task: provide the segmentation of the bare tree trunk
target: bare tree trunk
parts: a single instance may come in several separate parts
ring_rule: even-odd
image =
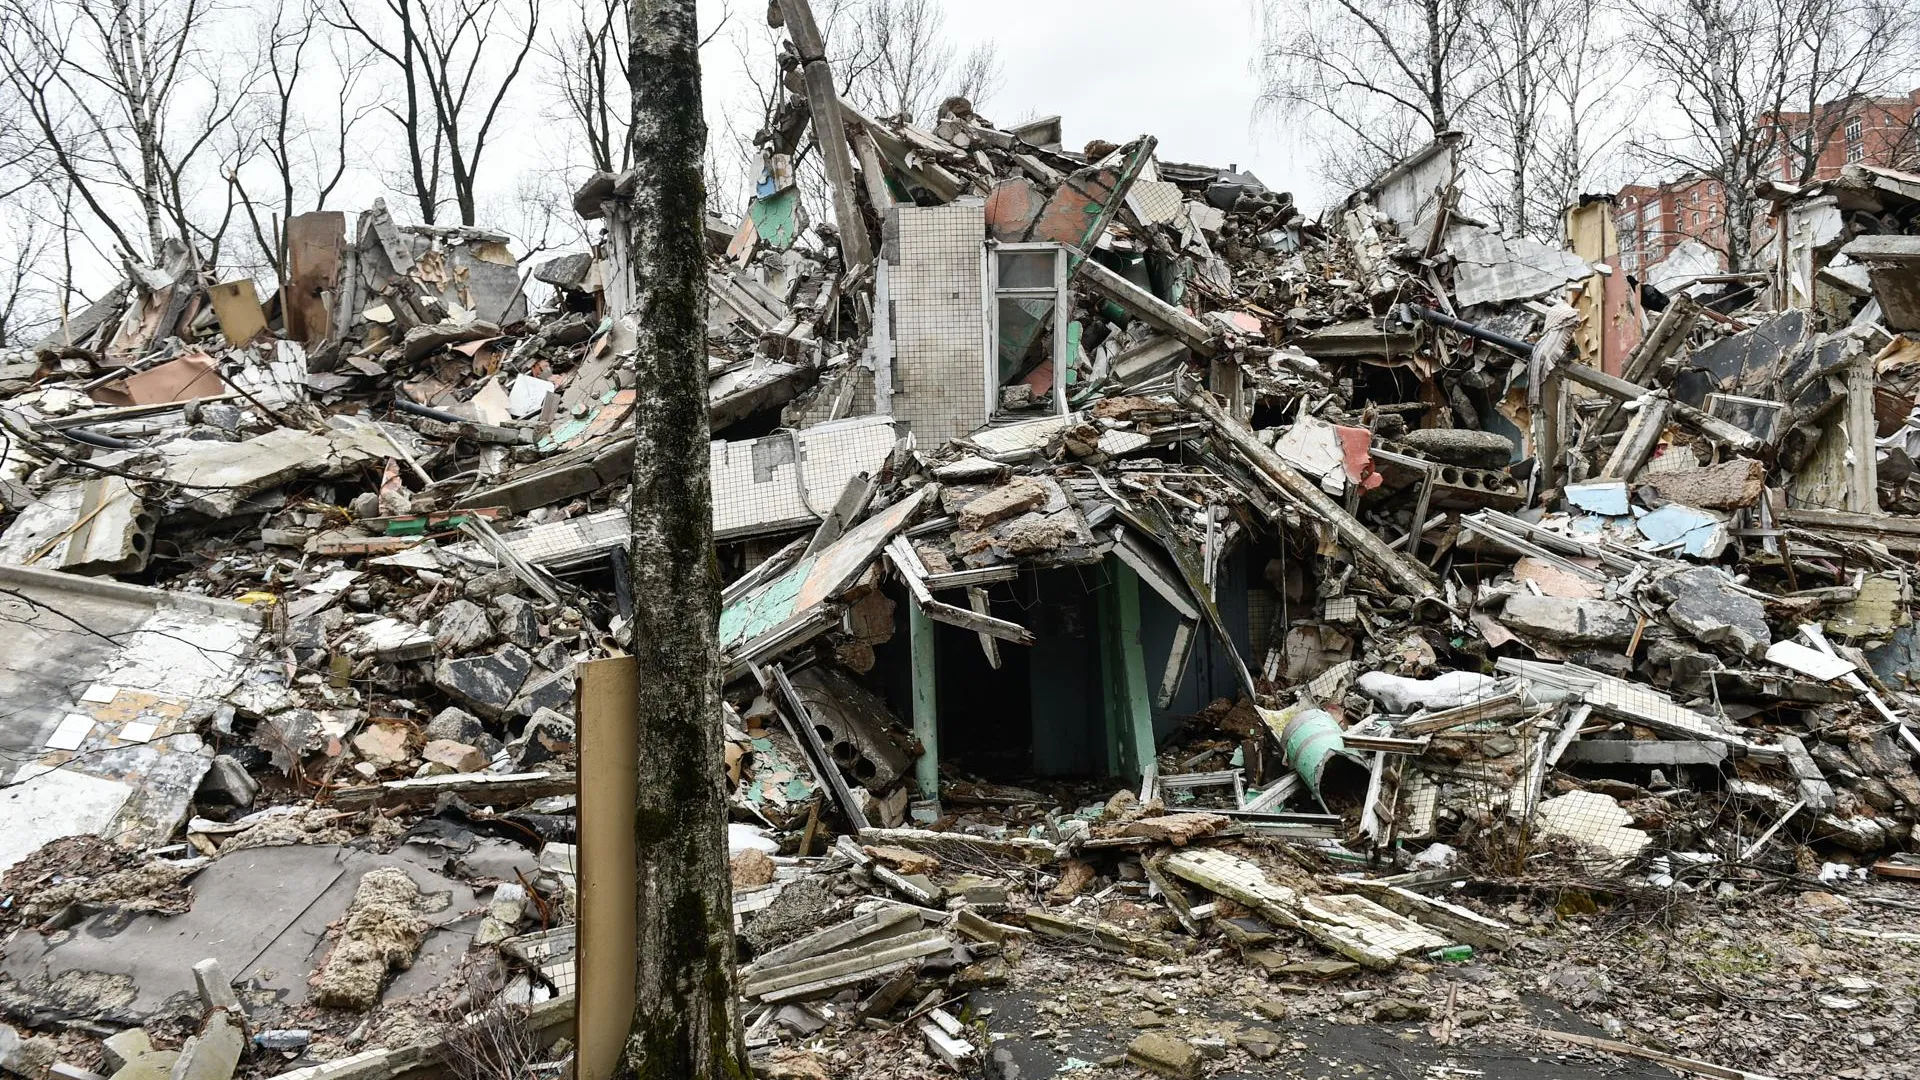
[[[635,463],[631,490],[633,645],[639,668],[636,887],[639,912],[635,1009],[619,1076],[636,1080],[684,1080],[748,1076],[737,1012],[716,629],[720,592],[713,552],[706,389],[703,121],[695,0],[634,0],[630,5],[631,149],[638,180],[632,201],[628,266],[639,287],[637,311]]]

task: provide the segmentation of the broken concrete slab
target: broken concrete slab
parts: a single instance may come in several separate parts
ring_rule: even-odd
[[[1462,428],[1424,428],[1405,432],[1397,440],[1424,456],[1445,464],[1485,470],[1499,470],[1507,468],[1513,461],[1516,447],[1511,439],[1496,432]]]
[[[95,574],[133,574],[146,567],[158,518],[126,479],[116,476],[106,476],[60,485],[23,508],[0,536],[0,563]]]
[[[714,524],[716,539],[727,540],[773,533],[818,523],[856,475],[878,475],[897,439],[893,418],[886,416],[862,416],[742,441],[715,440],[711,445],[710,464],[714,493]]]
[[[1001,520],[1015,517],[1045,505],[1050,495],[1048,488],[1037,480],[1020,477],[976,494],[963,487],[949,487],[943,502],[949,512],[956,514],[961,527],[971,531],[979,531]]]
[[[191,800],[213,758],[196,731],[239,680],[243,659],[261,633],[261,612],[241,604],[48,570],[0,566],[0,614],[9,626],[0,650],[0,698],[12,703],[0,723],[0,814],[9,824],[0,834],[0,871],[57,836],[91,832],[136,844],[160,844],[186,820]]]
[[[1593,276],[1593,267],[1572,252],[1520,237],[1504,237],[1489,229],[1457,222],[1447,232],[1446,246],[1455,261],[1453,303],[1462,309],[1480,304],[1529,299],[1545,295]]]
[[[1679,740],[1607,739],[1589,738],[1574,741],[1562,754],[1561,762],[1603,765],[1627,765],[1661,767],[1684,765],[1719,766],[1729,755],[1729,749],[1720,743]]]
[[[441,654],[464,655],[482,648],[494,640],[496,635],[485,608],[465,598],[455,600],[437,611],[427,628],[432,633],[434,645]]]
[[[1228,826],[1232,820],[1223,815],[1204,813],[1177,813],[1138,819],[1127,824],[1121,831],[1121,836],[1140,837],[1180,847],[1196,839],[1213,834]]]
[[[186,1040],[170,1072],[170,1080],[228,1080],[233,1075],[246,1044],[244,1027],[226,1009],[215,1009],[200,1032]]]
[[[1633,858],[1650,846],[1652,839],[1646,832],[1630,827],[1634,818],[1612,798],[1599,792],[1575,791],[1541,802],[1537,809],[1537,825],[1547,835],[1561,836],[1603,852],[1615,860],[1623,861]]]
[[[1705,644],[1725,647],[1744,656],[1760,659],[1773,639],[1763,604],[1737,587],[1723,571],[1707,567],[1695,567],[1661,578],[1653,586],[1656,593],[1668,600],[1666,616],[1679,628]]]
[[[475,746],[451,740],[440,739],[428,741],[421,751],[420,759],[428,763],[442,766],[454,772],[464,773],[481,771],[488,764],[489,756]]]
[[[92,916],[58,939],[33,936],[16,940],[0,963],[0,999],[29,1011],[54,1009],[68,1015],[135,1025],[169,1010],[181,997],[198,1002],[191,966],[207,957],[215,957],[236,982],[275,995],[290,1006],[310,1000],[309,976],[325,962],[330,946],[329,928],[348,908],[360,879],[371,870],[396,867],[417,882],[419,898],[415,914],[430,927],[411,967],[394,975],[384,999],[393,1002],[428,992],[450,977],[469,946],[479,903],[470,887],[433,869],[434,853],[405,846],[386,856],[330,844],[251,848],[221,857],[192,877],[193,907],[183,915]],[[285,904],[288,895],[303,897],[301,905]]]
[[[1563,644],[1578,645],[1624,643],[1631,639],[1639,624],[1640,615],[1627,605],[1604,600],[1543,596],[1521,593],[1509,597],[1501,613],[1501,621],[1516,632]]]
[[[368,725],[352,737],[351,744],[358,757],[378,768],[393,768],[407,763],[411,758],[409,747],[412,732],[404,724],[375,722]]]
[[[1402,956],[1422,954],[1447,946],[1451,942],[1406,918],[1358,895],[1311,896],[1269,880],[1256,864],[1221,851],[1188,849],[1170,856],[1163,865],[1166,871],[1249,907],[1274,923],[1300,931],[1331,950],[1367,966],[1377,968],[1392,967]]]
[[[1204,1061],[1198,1050],[1187,1040],[1167,1033],[1150,1031],[1134,1038],[1127,1046],[1126,1061],[1157,1075],[1179,1080],[1197,1080],[1203,1073]]]
[[[381,436],[372,422],[336,417],[345,426],[313,432],[281,427],[241,443],[183,439],[163,444],[158,474],[182,488],[176,496],[186,507],[214,518],[231,517],[249,496],[302,476],[335,476],[368,462],[398,456],[394,447]]]
[[[1752,506],[1757,503],[1764,487],[1766,471],[1763,462],[1749,458],[1738,458],[1706,467],[1656,471],[1644,477],[1642,486],[1652,488],[1662,500],[1707,509],[1733,509]]]
[[[348,656],[369,657],[386,662],[400,662],[425,658],[434,654],[435,644],[434,636],[421,628],[398,618],[382,617],[352,628],[340,639],[339,648]]]
[[[60,1052],[59,1044],[52,1039],[22,1035],[10,1026],[0,1023],[0,1074],[25,1080],[47,1080]]]

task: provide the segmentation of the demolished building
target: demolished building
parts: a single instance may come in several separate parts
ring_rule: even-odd
[[[864,115],[800,72],[782,121],[762,132],[760,184],[739,223],[710,221],[709,400],[735,857],[749,1040],[768,1075],[809,1075],[832,1038],[892,1038],[933,1066],[974,1071],[1000,1051],[954,1002],[1086,949],[1169,987],[1227,968],[1278,981],[1333,979],[1323,1012],[1392,1021],[1428,1016],[1404,972],[1516,945],[1511,898],[1539,887],[1669,897],[1792,879],[1865,890],[1916,876],[1914,567],[1920,391],[1919,177],[1859,166],[1816,188],[1773,193],[1782,224],[1773,276],[1662,293],[1627,286],[1604,204],[1570,207],[1564,247],[1499,235],[1461,205],[1464,140],[1445,137],[1315,220],[1242,170],[1159,160],[1154,137],[1065,149],[1058,117],[1001,129],[953,98],[931,127]],[[0,1012],[18,1026],[99,1041],[88,1072],[127,1080],[189,1059],[302,1077],[400,1076],[461,1045],[442,1020],[507,1007],[539,1033],[579,1017],[577,1072],[605,1076],[586,1011],[598,950],[575,950],[593,839],[581,743],[597,735],[589,685],[623,649],[634,282],[623,258],[626,176],[596,175],[574,200],[604,242],[532,269],[555,298],[533,311],[500,234],[397,225],[382,207],[289,221],[288,281],[263,305],[250,282],[210,283],[190,259],[150,269],[31,351],[7,357],[0,588],[20,608],[5,646],[8,837],[0,845]],[[1176,1077],[1283,1052],[1286,1006],[1166,1032],[1177,1009],[1151,1007],[1122,1052],[1136,1067]],[[808,130],[821,136],[838,228],[805,223],[792,163]],[[12,1072],[73,1052],[28,1038]],[[1624,1041],[1566,1034],[1585,1051],[1634,1052]]]

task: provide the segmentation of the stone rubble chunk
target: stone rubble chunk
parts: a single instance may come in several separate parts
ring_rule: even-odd
[[[403,869],[387,867],[370,871],[363,876],[348,909],[342,931],[321,970],[313,995],[314,1004],[365,1012],[378,1004],[389,972],[410,967],[428,926],[416,913],[421,890]]]
[[[442,655],[465,655],[485,647],[495,639],[495,633],[485,608],[469,600],[458,599],[440,609],[434,617],[430,625],[436,649]]]
[[[1126,1058],[1128,1062],[1157,1075],[1178,1080],[1197,1080],[1202,1074],[1202,1057],[1198,1050],[1185,1039],[1160,1031],[1149,1031],[1136,1037],[1127,1045]]]
[[[445,765],[455,772],[478,772],[485,768],[489,760],[488,756],[475,746],[454,741],[441,739],[428,742],[421,752],[421,759],[430,763]]]
[[[504,716],[533,668],[532,659],[525,650],[513,645],[505,645],[491,655],[441,660],[435,665],[432,676],[433,684],[482,716],[497,718]]]
[[[1501,613],[1500,621],[1518,633],[1568,645],[1590,645],[1624,643],[1631,639],[1638,625],[1639,614],[1625,604],[1603,600],[1544,596],[1522,593],[1509,597]]]

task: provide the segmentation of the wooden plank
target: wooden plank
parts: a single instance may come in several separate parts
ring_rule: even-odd
[[[1847,371],[1847,394],[1845,420],[1845,431],[1849,449],[1844,463],[1847,485],[1845,510],[1856,513],[1879,513],[1876,434],[1877,426],[1874,402],[1875,376],[1873,362],[1863,354]]]
[[[1007,565],[926,575],[923,580],[930,591],[937,591],[975,587],[1017,579],[1020,570],[1017,566]]]
[[[1677,421],[1707,436],[1743,452],[1757,452],[1763,444],[1758,437],[1730,423],[1708,415],[1703,411],[1679,401],[1669,400],[1668,407]],[[1623,402],[1641,398],[1649,392],[1644,388],[1578,363],[1557,365],[1555,372],[1566,379],[1610,395]]]
[[[1408,735],[1432,734],[1474,722],[1501,720],[1522,715],[1529,711],[1524,690],[1517,689],[1465,705],[1425,714],[1418,714],[1394,725],[1396,730]]]
[[[1279,925],[1295,929],[1336,953],[1373,968],[1390,968],[1404,955],[1425,953],[1451,944],[1447,939],[1361,896],[1309,896],[1268,880],[1257,865],[1219,850],[1182,851],[1166,859],[1165,870],[1246,906]]]
[[[1206,324],[1172,305],[1076,250],[1073,255],[1079,261],[1075,274],[1081,283],[1102,297],[1113,302],[1150,325],[1174,336],[1200,356],[1212,356],[1217,351]]]
[[[1036,640],[1032,632],[1016,624],[936,601],[931,601],[922,605],[930,619],[1019,645],[1031,645]]]
[[[1175,392],[1180,401],[1210,422],[1217,437],[1241,453],[1275,484],[1278,490],[1331,526],[1344,542],[1406,589],[1415,601],[1440,601],[1439,593],[1427,568],[1391,547],[1324,493],[1316,483],[1303,476],[1255,436],[1245,424],[1227,414],[1205,391],[1183,380],[1176,381]]]
[[[855,942],[871,937],[909,920],[917,920],[917,913],[911,908],[900,906],[887,906],[816,932],[758,956],[752,965],[742,969],[743,976],[847,947]]]
[[[1768,1075],[1718,1065],[1700,1060],[1667,1053],[1615,1040],[1556,1031],[1543,1028],[1534,1028],[1534,1033],[1548,1040],[1650,1061],[1675,1069],[1721,1080],[1776,1080]]]
[[[998,670],[1003,666],[997,640],[993,635],[982,632],[976,635],[991,669]],[[970,609],[977,615],[987,616],[990,608],[989,595],[985,589],[977,587],[968,587],[967,592]]]
[[[453,793],[468,801],[491,805],[517,804],[548,796],[576,793],[577,779],[574,773],[533,773],[510,774],[472,773],[401,779],[371,786],[340,789],[333,793],[330,805],[343,809],[359,809],[375,805],[401,805],[432,801],[443,793]]]
[[[267,331],[268,326],[252,281],[244,279],[212,285],[208,287],[209,296],[223,335],[231,346],[237,347],[246,345]]]
[[[873,846],[899,846],[932,854],[941,859],[961,864],[997,859],[1029,865],[1042,865],[1056,861],[1060,854],[1053,844],[1034,838],[1011,836],[1000,840],[963,833],[907,828],[866,828],[859,833],[860,843]]]
[[[283,322],[288,339],[309,344],[326,339],[330,331],[333,306],[336,302],[345,243],[346,217],[342,211],[315,211],[290,217],[286,223],[287,281],[282,293]]]
[[[578,1074],[582,1080],[605,1080],[617,1070],[633,1010],[636,963],[632,944],[636,939],[638,911],[634,889],[638,663],[632,656],[583,662],[575,667],[579,677],[578,944],[575,954],[580,1002],[578,1012]]]
[[[1463,907],[1422,895],[1406,888],[1373,881],[1355,881],[1356,889],[1382,905],[1434,928],[1461,942],[1486,950],[1504,950],[1511,942],[1512,928]]]
[[[1668,399],[1657,397],[1645,402],[1632,416],[1625,431],[1596,479],[1631,481],[1650,458],[1657,447],[1666,427],[1669,404]]]
[[[858,982],[891,965],[949,950],[953,943],[939,930],[927,930],[915,934],[886,939],[872,946],[821,955],[759,971],[745,980],[742,991],[745,997],[773,999],[772,994],[804,986],[815,986],[825,981],[851,977]],[[793,1000],[791,996],[783,995],[778,1000]]]
[[[1030,908],[1023,912],[1028,928],[1039,935],[1093,946],[1104,950],[1170,961],[1180,959],[1184,954],[1177,948],[1163,941],[1108,923],[1079,920],[1037,908]]]
[[[1164,874],[1158,860],[1142,860],[1142,869],[1149,882],[1160,895],[1183,928],[1191,935],[1201,937],[1201,927],[1193,915],[1191,906],[1184,895]]]

